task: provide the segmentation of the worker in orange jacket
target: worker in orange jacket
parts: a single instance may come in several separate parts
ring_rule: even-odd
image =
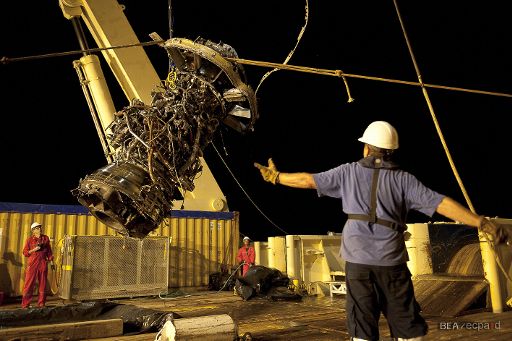
[[[47,266],[47,262],[51,262],[52,269],[54,269],[53,256],[49,236],[42,234],[42,225],[35,221],[31,226],[31,235],[26,242],[23,251],[23,255],[28,258],[28,262],[25,274],[25,281],[23,291],[22,304],[22,308],[28,308],[30,304],[37,279],[39,285],[38,307],[44,307],[46,300],[46,291],[47,274],[48,270]]]
[[[249,245],[251,241],[249,237],[245,236],[243,240],[244,245],[238,250],[237,259],[238,263],[241,264],[243,263],[241,275],[245,277],[245,275],[249,269],[249,268],[255,264],[255,251],[253,247]]]

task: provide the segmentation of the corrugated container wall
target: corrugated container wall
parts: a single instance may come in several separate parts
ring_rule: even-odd
[[[238,212],[173,211],[174,217],[163,222],[151,235],[156,236],[171,236],[169,279],[169,287],[194,287],[207,286],[210,274],[221,270],[221,265],[234,266],[239,245],[239,217]]]
[[[156,236],[166,236],[171,237],[169,279],[169,287],[200,287],[208,285],[209,274],[219,271],[222,265],[233,266],[239,245],[239,212],[218,212],[184,211],[172,211],[172,217],[166,219],[151,235]],[[10,296],[21,296],[23,287],[26,259],[22,253],[25,241],[30,235],[30,226],[35,220],[43,224],[43,233],[50,237],[53,254],[58,255],[59,242],[67,235],[117,235],[116,231],[111,229],[88,213],[85,207],[77,205],[48,205],[9,203],[0,203],[0,291]],[[54,292],[56,292],[56,282],[53,276],[53,272],[49,271],[48,280]]]

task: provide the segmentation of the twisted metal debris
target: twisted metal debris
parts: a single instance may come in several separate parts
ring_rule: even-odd
[[[219,124],[225,124],[241,132],[252,130],[254,122],[258,118],[254,91],[242,80],[245,76],[242,67],[227,61],[224,57],[236,58],[236,52],[231,46],[198,38],[195,42],[185,39],[173,38],[163,44],[175,66],[166,81],[152,93],[152,101],[148,106],[139,100],[134,100],[131,105],[116,113],[115,119],[109,127],[107,137],[114,152],[114,161],[82,179],[78,188],[72,191],[80,203],[89,208],[90,212],[107,225],[124,235],[143,237],[159,225],[172,209],[172,201],[182,199],[182,191],[194,191],[194,180],[200,173],[202,168],[200,158],[204,149],[212,140]]]

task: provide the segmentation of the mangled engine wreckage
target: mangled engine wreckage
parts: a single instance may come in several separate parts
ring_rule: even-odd
[[[98,219],[121,234],[133,237],[143,238],[160,224],[171,212],[173,200],[182,200],[184,191],[194,191],[194,180],[202,170],[200,159],[203,150],[212,140],[220,124],[224,124],[240,132],[251,131],[258,116],[254,91],[247,85],[243,68],[225,58],[237,58],[236,51],[229,45],[199,38],[194,41],[180,38],[174,38],[162,43],[173,65],[168,77],[152,94],[152,101],[149,105],[137,100],[115,114],[115,118],[107,130],[107,137],[112,151],[113,162],[97,170],[80,181],[79,186],[71,192]]]

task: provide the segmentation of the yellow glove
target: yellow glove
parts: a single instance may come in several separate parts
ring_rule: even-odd
[[[277,183],[279,183],[279,176],[280,172],[278,171],[277,170],[271,158],[269,158],[268,163],[268,167],[255,162],[254,166],[259,169],[262,176],[265,181],[270,182],[275,185]]]
[[[508,243],[509,236],[508,235],[506,230],[501,226],[484,217],[483,216],[479,228],[484,232],[489,234],[492,236],[492,240],[496,245],[499,244]]]

